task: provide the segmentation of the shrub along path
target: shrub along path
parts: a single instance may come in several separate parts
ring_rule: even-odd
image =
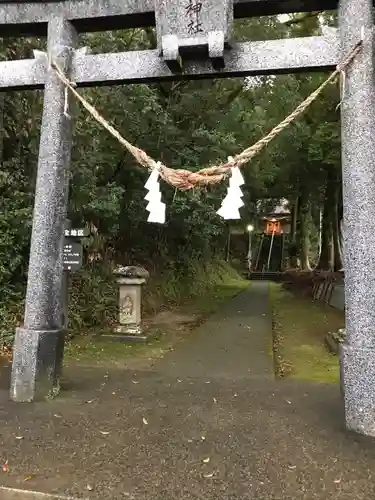
[[[245,500],[318,499],[363,500],[375,496],[375,448],[372,441],[345,432],[338,385],[296,380],[276,381],[272,375],[271,336],[271,316],[268,306],[268,284],[254,282],[249,289],[227,303],[185,342],[180,344],[151,369],[137,372],[123,369],[72,369],[69,374],[70,387],[56,401],[22,405],[9,404],[6,391],[0,391],[1,459],[8,462],[9,472],[0,472],[2,485],[72,495],[76,498],[154,500]],[[0,496],[6,500],[4,490]]]

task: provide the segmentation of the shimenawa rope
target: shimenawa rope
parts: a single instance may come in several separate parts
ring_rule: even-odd
[[[277,136],[285,129],[313,103],[325,88],[344,72],[360,51],[362,46],[362,39],[353,48],[350,52],[336,68],[334,72],[308,97],[289,115],[264,137],[226,163],[202,169],[196,172],[180,169],[172,169],[153,159],[144,151],[134,146],[128,141],[85,99],[75,89],[76,84],[68,80],[56,62],[51,61],[51,66],[60,80],[72,93],[92,116],[100,124],[109,132],[131,153],[140,165],[150,170],[157,168],[162,178],[169,184],[178,189],[185,190],[200,186],[205,186],[219,183],[228,177],[231,168],[241,166],[248,162],[258,154]]]

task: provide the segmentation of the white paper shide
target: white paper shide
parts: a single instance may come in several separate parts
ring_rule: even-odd
[[[228,220],[235,220],[241,218],[239,210],[244,204],[242,200],[243,193],[240,188],[245,182],[243,177],[238,167],[234,167],[231,171],[231,176],[229,180],[229,186],[227,190],[227,194],[222,203],[221,208],[217,212],[223,219]]]
[[[159,180],[159,172],[156,167],[151,173],[145,185],[145,189],[149,191],[148,192],[145,197],[145,199],[148,203],[146,209],[149,213],[147,221],[153,223],[165,224],[166,214],[166,205],[161,200],[161,194]]]

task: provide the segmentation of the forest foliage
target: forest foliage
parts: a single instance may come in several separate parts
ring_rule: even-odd
[[[162,185],[163,197],[167,204],[167,223],[163,226],[148,224],[144,188],[148,173],[78,105],[73,110],[75,125],[70,187],[69,216],[76,228],[86,224],[94,232],[86,243],[86,266],[74,279],[71,319],[75,326],[108,323],[115,314],[114,288],[111,276],[113,262],[144,265],[160,287],[182,282],[191,291],[191,282],[197,281],[197,274],[206,272],[205,281],[209,282],[214,266],[225,254],[228,226],[216,213],[225,192],[225,185],[176,193],[170,186]],[[288,114],[326,78],[326,74],[314,73],[281,76],[170,82],[84,89],[79,90],[128,140],[171,167],[195,169],[224,161],[255,142]],[[253,222],[255,202],[264,197],[287,198],[295,218],[293,239],[302,269],[316,264],[323,269],[341,268],[340,221],[342,210],[340,154],[339,88],[336,84],[330,86],[302,117],[285,131],[260,155],[243,169],[246,181],[242,225]],[[21,317],[26,279],[43,96],[41,90],[0,93],[0,334],[7,339]],[[320,23],[335,24],[335,17],[329,14],[286,25],[276,18],[243,21],[236,24],[236,40],[256,40],[310,35],[320,33]],[[153,30],[135,29],[110,33],[92,34],[81,37],[80,44],[90,46],[93,52],[103,52],[152,48],[155,43]],[[32,48],[43,48],[45,41],[32,39],[3,39],[0,43],[0,60],[32,57]],[[159,293],[161,304],[168,295]]]

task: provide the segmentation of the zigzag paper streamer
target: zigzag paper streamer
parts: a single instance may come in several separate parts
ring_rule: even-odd
[[[159,172],[156,167],[151,173],[144,187],[149,191],[146,195],[144,199],[149,202],[146,209],[149,213],[147,221],[151,223],[155,223],[164,224],[166,217],[166,205],[161,200],[161,195],[159,182]]]
[[[229,180],[229,186],[227,190],[227,194],[222,203],[220,208],[217,212],[217,214],[226,220],[237,220],[241,218],[239,210],[244,204],[242,200],[243,192],[239,187],[245,183],[244,179],[238,167],[234,167],[231,172],[231,176]]]

